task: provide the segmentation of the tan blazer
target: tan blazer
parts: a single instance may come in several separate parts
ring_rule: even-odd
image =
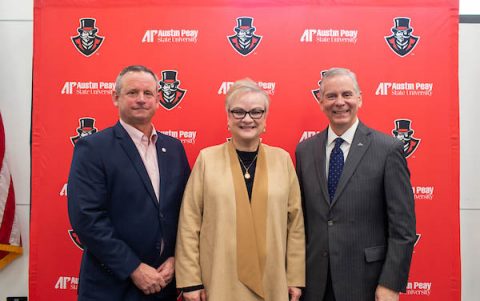
[[[305,255],[304,228],[298,181],[289,154],[282,149],[262,144],[259,148],[251,203],[249,202],[246,187],[235,150],[231,141],[224,144],[207,148],[200,152],[185,190],[180,216],[176,250],[176,281],[179,288],[204,284],[209,301],[237,300],[242,301],[257,300],[280,301],[288,301],[288,286],[304,287],[305,283]]]

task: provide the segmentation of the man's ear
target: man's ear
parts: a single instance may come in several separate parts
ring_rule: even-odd
[[[323,98],[319,98],[318,103],[319,106],[322,112],[324,112],[323,103],[324,102]]]
[[[119,95],[117,94],[115,90],[113,90],[112,93],[112,100],[115,107],[118,107],[118,99]]]

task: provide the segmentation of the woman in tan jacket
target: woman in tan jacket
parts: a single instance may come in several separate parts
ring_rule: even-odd
[[[289,154],[284,150],[261,143],[260,136],[264,132],[269,105],[269,96],[251,80],[245,79],[236,82],[230,89],[226,98],[228,127],[232,137],[229,142],[202,150],[198,157],[185,190],[180,216],[176,249],[176,275],[177,287],[183,290],[184,301],[248,301],[253,300],[279,301],[298,300],[301,294],[300,287],[305,286],[305,250],[304,227],[298,180]]]

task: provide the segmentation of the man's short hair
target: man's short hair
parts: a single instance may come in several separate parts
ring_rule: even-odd
[[[146,67],[142,65],[131,65],[126,67],[119,73],[119,74],[116,79],[115,86],[115,90],[116,94],[120,94],[121,90],[121,82],[123,78],[124,75],[129,72],[144,72],[149,74],[153,77],[155,81],[157,86],[157,91],[158,89],[158,79],[156,75],[153,71]]]
[[[357,79],[357,78],[354,72],[346,68],[333,67],[323,73],[322,74],[322,79],[320,83],[320,96],[322,99],[324,93],[323,88],[323,84],[326,79],[335,77],[336,76],[340,76],[345,75],[351,78],[352,79],[355,91],[357,94],[361,92]]]

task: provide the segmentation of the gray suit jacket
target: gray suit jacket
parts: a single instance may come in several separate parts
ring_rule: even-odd
[[[403,144],[394,138],[368,128],[360,122],[354,137],[334,198],[330,204],[327,190],[326,155],[327,130],[299,144],[296,151],[297,169],[302,195],[305,219],[307,246],[307,270],[306,287],[303,298],[307,301],[321,301],[325,291],[328,267],[330,263],[333,290],[337,301],[373,301],[376,286],[380,284],[396,291],[405,291],[414,243],[416,238],[415,223],[414,200],[407,163],[403,155]]]

